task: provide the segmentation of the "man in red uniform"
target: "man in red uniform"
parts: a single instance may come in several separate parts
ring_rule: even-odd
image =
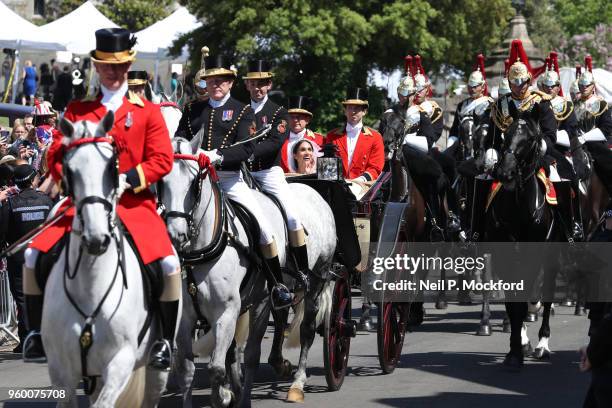
[[[173,153],[168,132],[159,107],[128,92],[127,74],[136,52],[131,49],[136,41],[125,28],[100,29],[96,33],[96,50],[92,51],[91,58],[100,77],[101,91],[96,97],[87,100],[75,101],[68,105],[65,118],[73,122],[84,120],[99,122],[109,109],[115,112],[115,123],[109,134],[113,139],[118,153],[119,169],[119,189],[124,191],[117,207],[118,215],[133,239],[144,265],[158,261],[164,275],[164,288],[159,300],[163,339],[156,342],[151,349],[150,366],[167,371],[171,365],[171,360],[181,288],[180,266],[168,236],[164,222],[157,214],[155,197],[148,188],[171,170],[173,163]],[[28,326],[31,332],[24,345],[24,361],[41,361],[45,358],[40,335],[43,295],[34,274],[38,254],[48,252],[71,228],[75,211],[74,207],[60,220],[37,237],[26,251],[24,270],[24,288]],[[48,163],[53,178],[58,181],[62,179],[62,161],[65,151],[61,134],[56,134],[48,153]]]
[[[372,181],[377,179],[384,166],[384,146],[382,136],[375,130],[363,125],[362,120],[367,113],[368,104],[367,97],[367,91],[361,88],[355,88],[348,91],[347,99],[343,102],[347,123],[344,128],[337,128],[329,132],[324,140],[326,144],[331,143],[338,146],[343,165],[343,174],[345,178],[362,182]]]
[[[296,143],[303,139],[309,140],[317,144],[318,147],[321,147],[323,143],[323,137],[321,134],[314,132],[307,128],[313,116],[311,112],[309,97],[301,96],[297,96],[289,99],[288,107],[289,119],[289,127],[290,131],[289,136],[285,141],[281,149],[281,166],[285,173],[293,173],[297,172],[297,168],[293,158],[292,150]]]

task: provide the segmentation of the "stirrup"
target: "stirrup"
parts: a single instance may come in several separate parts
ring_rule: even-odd
[[[152,347],[150,353],[148,366],[155,369],[163,371],[170,371],[172,365],[173,355],[173,351],[169,341],[166,339],[160,339],[155,342]]]
[[[281,283],[277,283],[270,291],[270,300],[272,307],[276,310],[278,310],[289,307],[293,305],[294,296],[285,285]]]
[[[47,360],[40,332],[38,331],[31,331],[26,337],[23,343],[23,347],[22,354],[24,362],[32,362],[43,363],[47,361]]]

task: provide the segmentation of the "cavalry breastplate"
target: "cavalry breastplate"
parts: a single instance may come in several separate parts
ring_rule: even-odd
[[[575,106],[575,113],[581,129],[586,132],[593,129],[595,125],[596,118],[606,111],[608,107],[606,103],[601,98],[596,95],[592,95],[587,101],[579,101]]]
[[[463,104],[459,112],[459,115],[461,119],[468,116],[482,116],[491,104],[492,100],[488,96],[484,96],[473,100],[466,100]]]
[[[420,124],[420,114],[422,110],[419,106],[413,105],[407,109],[406,115],[405,128],[405,133],[415,133]]]

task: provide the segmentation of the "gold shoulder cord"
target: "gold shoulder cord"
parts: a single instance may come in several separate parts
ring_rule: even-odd
[[[433,117],[436,111],[435,107],[433,113],[432,111],[432,116],[431,120],[432,124],[438,121],[442,116],[442,110],[440,109],[437,110],[438,114],[437,116]]]
[[[597,117],[601,115],[608,110],[608,106],[609,107],[606,101],[602,99],[599,103],[600,103],[600,108],[599,112],[593,114],[592,113],[593,117]],[[601,106],[602,104],[603,106],[602,108]]]
[[[563,111],[558,114],[552,110],[555,115],[557,122],[561,122],[568,118],[571,113],[573,112],[574,108],[573,104],[571,102],[565,101]]]
[[[506,118],[495,103],[491,111],[491,117],[494,123],[502,132],[506,132],[509,127],[513,121],[513,119],[509,114]]]

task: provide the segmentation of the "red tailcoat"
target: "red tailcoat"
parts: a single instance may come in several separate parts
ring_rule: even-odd
[[[120,173],[126,173],[128,181],[133,188],[122,195],[117,210],[119,216],[134,240],[144,264],[174,254],[165,224],[156,211],[156,198],[147,187],[156,182],[170,171],[173,165],[173,152],[167,128],[159,107],[132,95],[129,100],[124,96],[122,106],[115,112],[115,122],[109,134],[113,138],[118,152],[119,168]],[[64,117],[72,122],[85,120],[99,123],[108,110],[101,104],[99,97],[91,101],[77,101],[70,103]],[[73,207],[60,221],[48,228],[32,242],[31,247],[47,253],[71,228],[74,214]],[[58,131],[48,151],[48,162],[51,174],[55,180],[62,180],[62,163],[65,147],[61,142],[63,136]]]
[[[361,131],[355,148],[350,166],[349,167],[348,161],[347,136],[345,128],[338,128],[333,130],[328,133],[325,139],[325,144],[332,143],[338,146],[343,165],[343,174],[346,179],[353,179],[363,175],[369,181],[377,179],[384,166],[384,146],[382,136],[374,129],[364,126]]]
[[[289,143],[289,138],[287,138],[283,144],[281,150],[281,166],[284,172],[287,173],[292,172],[288,164],[290,159],[293,160],[290,153],[287,152],[287,147]],[[322,147],[324,137],[320,134],[307,129],[303,139],[306,139],[314,142],[320,147]]]

